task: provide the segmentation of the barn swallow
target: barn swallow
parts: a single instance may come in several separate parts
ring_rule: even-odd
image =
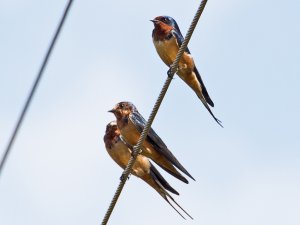
[[[157,52],[160,57],[165,64],[170,67],[175,60],[178,51],[184,40],[179,27],[176,22],[172,17],[168,16],[158,16],[152,20],[154,27],[152,35],[153,42]],[[214,104],[210,97],[208,93],[201,77],[196,67],[192,56],[188,48],[186,48],[179,62],[177,73],[182,80],[194,90],[194,91],[216,122],[222,127],[221,121],[216,118],[212,112],[209,106],[214,107]]]
[[[173,198],[167,191],[167,190],[174,194],[179,195],[179,193],[173,188],[170,185],[163,177],[159,172],[151,163],[147,157],[140,155],[138,155],[132,169],[131,173],[136,176],[143,180],[160,194],[169,205],[181,216],[185,219],[185,218],[170,202],[170,201],[175,204],[192,219],[193,219]],[[121,138],[120,131],[118,128],[117,123],[114,121],[109,123],[106,127],[106,131],[104,136],[104,140],[105,146],[107,151],[111,157],[121,168],[125,169],[131,156],[132,150],[132,146],[128,144]]]
[[[188,180],[177,171],[175,167],[176,167],[192,179],[195,180],[188,172],[179,162],[176,158],[167,147],[165,144],[152,128],[150,128],[149,132],[143,144],[142,149],[142,154],[147,157],[150,158],[161,167],[169,173],[183,182],[188,183]],[[112,112],[115,116],[117,120],[117,124],[120,130],[122,136],[126,142],[133,146],[136,145],[144,128],[146,124],[145,120],[132,103],[128,102],[120,102],[111,110],[108,112]]]

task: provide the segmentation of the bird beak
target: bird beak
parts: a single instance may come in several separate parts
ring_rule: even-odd
[[[154,19],[149,21],[153,22],[155,24],[159,21]]]
[[[107,112],[115,113],[117,111],[114,109],[112,109]]]

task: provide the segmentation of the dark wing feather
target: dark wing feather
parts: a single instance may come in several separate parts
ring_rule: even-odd
[[[194,70],[194,71],[198,80],[200,84],[202,89],[202,93],[205,99],[210,106],[214,107],[214,104],[209,95],[202,79],[195,65]],[[175,30],[172,30],[172,33],[175,37],[179,46],[179,48],[182,44],[184,40],[184,39],[181,33]],[[186,48],[185,52],[188,52],[186,53],[191,54],[188,48]]]
[[[170,203],[169,199],[174,203],[188,216],[192,219],[194,218],[183,208],[177,203],[174,199],[166,190],[170,190],[167,188],[166,188],[164,184],[160,182],[162,181],[159,179],[163,177],[158,173],[157,175],[153,170],[151,171],[150,172],[151,176],[156,182],[158,186],[160,186],[162,192],[160,192],[160,194],[168,203],[179,215],[185,219],[185,217]],[[160,175],[160,177],[156,176],[159,175]]]
[[[198,80],[200,83],[202,89],[202,93],[205,99],[210,106],[214,107],[214,104],[210,97],[204,84],[200,75],[200,74],[197,69],[195,65],[194,70],[194,71]]]
[[[193,217],[175,201],[171,195],[166,191],[164,186],[161,182],[157,176],[158,175],[152,172],[154,171],[150,171],[151,175],[151,176],[155,181],[157,185],[161,188],[161,191],[159,193],[168,204],[184,219],[186,219],[170,202],[169,200],[174,203],[188,216],[192,219],[193,219]]]
[[[175,166],[184,173],[192,179],[195,180],[188,172],[180,163],[167,147],[165,144],[152,128],[150,128],[146,139],[153,147],[156,151],[162,155]],[[146,124],[146,121],[138,111],[136,111],[131,113],[129,117],[131,120],[135,125],[139,132],[142,132]]]
[[[150,173],[151,177],[155,180],[158,180],[161,185],[167,190],[173,193],[174,194],[179,195],[179,193],[172,187],[171,186],[164,178],[154,166],[151,162],[150,164],[151,165],[150,169]]]

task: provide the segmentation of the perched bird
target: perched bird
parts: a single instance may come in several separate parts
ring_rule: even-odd
[[[157,52],[160,57],[165,64],[170,67],[175,60],[177,54],[179,49],[182,44],[184,39],[176,22],[172,17],[168,16],[158,16],[152,20],[154,27],[152,35],[153,42]],[[194,61],[188,48],[186,48],[179,62],[179,65],[177,73],[182,80],[192,88],[205,107],[209,112],[217,123],[222,127],[221,121],[216,118],[212,112],[209,106],[214,107],[214,104],[210,97],[208,93],[201,77],[195,65]]]
[[[161,167],[169,173],[183,182],[188,183],[187,179],[178,172],[175,167],[176,167],[188,176],[194,180],[194,179],[188,172],[179,162],[176,158],[167,147],[160,137],[156,134],[154,130],[150,128],[149,132],[143,144],[142,149],[143,150],[141,154],[151,159]],[[122,136],[126,142],[133,146],[137,144],[139,138],[146,124],[145,120],[132,103],[128,102],[119,102],[112,110],[108,111],[115,114],[117,120],[117,124],[120,130]]]
[[[170,185],[163,177],[156,168],[152,165],[147,157],[140,155],[138,155],[132,169],[131,173],[145,181],[149,185],[157,191],[165,200],[169,204],[176,210],[178,214],[184,218],[184,216],[171,204],[169,200],[174,203],[184,212],[191,218],[193,219],[173,198],[166,190],[167,190],[174,194],[179,195],[179,193],[173,188]],[[132,151],[132,147],[120,138],[120,131],[118,128],[117,124],[114,120],[107,125],[106,130],[104,137],[104,141],[106,149],[109,154],[114,161],[121,167],[125,169],[131,156]]]

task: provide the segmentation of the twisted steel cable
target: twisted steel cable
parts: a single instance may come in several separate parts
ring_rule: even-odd
[[[2,171],[2,170],[10,152],[17,135],[19,131],[25,116],[27,112],[33,97],[35,93],[39,83],[41,79],[46,66],[53,49],[67,16],[70,9],[71,5],[73,2],[73,0],[69,0],[68,4],[67,5],[61,18],[55,33],[49,46],[45,56],[33,85],[22,110],[18,120],[10,138],[7,146],[0,162],[0,176]]]

